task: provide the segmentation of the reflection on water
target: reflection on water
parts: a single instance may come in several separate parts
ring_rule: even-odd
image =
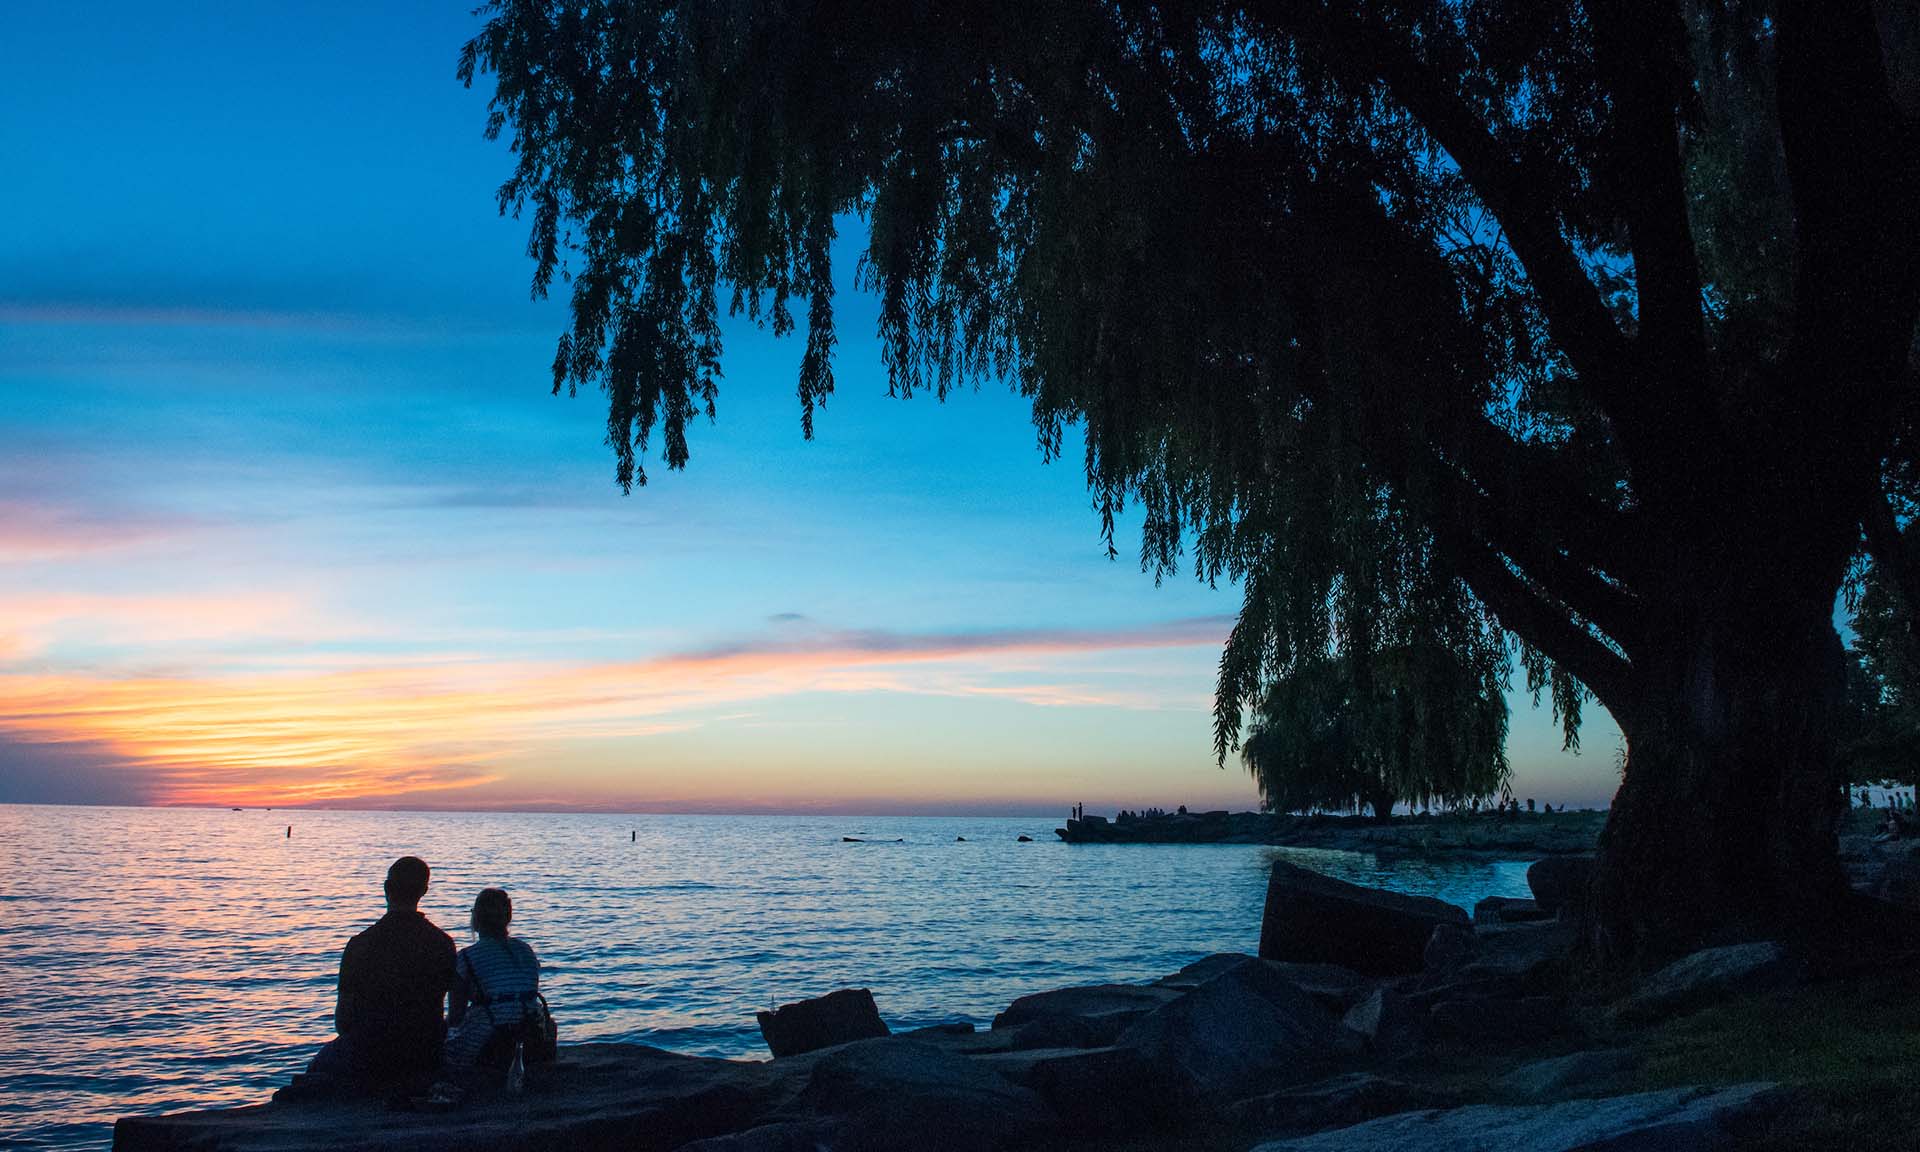
[[[381,910],[380,881],[393,857],[418,853],[435,868],[423,911],[465,944],[465,911],[478,888],[497,883],[513,894],[516,930],[536,945],[564,1040],[623,1039],[716,1056],[763,1055],[754,1009],[851,985],[869,987],[894,1028],[958,1019],[984,1025],[1015,996],[1078,982],[1148,980],[1211,952],[1256,948],[1267,863],[1275,854],[1356,882],[1436,895],[1466,905],[1488,894],[1525,895],[1524,863],[1383,860],[1346,853],[1239,846],[1064,846],[1046,819],[649,816],[180,810],[0,806],[0,1143],[101,1148],[118,1114],[259,1102],[327,1039],[339,948]],[[906,843],[843,844],[843,834]]]

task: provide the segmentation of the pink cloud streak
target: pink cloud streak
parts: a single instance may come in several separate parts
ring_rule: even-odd
[[[1024,686],[993,682],[1007,658],[1218,645],[1230,622],[1211,617],[1123,630],[1034,629],[920,635],[867,630],[748,642],[642,660],[570,664],[480,660],[446,665],[410,659],[349,669],[234,676],[111,676],[76,672],[0,674],[0,730],[37,742],[88,741],[114,750],[130,767],[152,777],[154,792],[162,802],[287,804],[349,801],[416,791],[468,788],[498,780],[491,764],[506,756],[580,740],[637,739],[698,726],[712,708],[801,693],[898,693],[1009,698],[1046,706],[1150,708],[1151,700],[1048,679]]]

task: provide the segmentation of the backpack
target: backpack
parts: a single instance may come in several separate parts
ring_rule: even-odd
[[[479,1066],[504,1070],[510,1065],[516,1043],[520,1045],[524,1062],[529,1065],[552,1063],[557,1055],[557,1025],[543,994],[536,991],[503,995],[497,1001],[519,1000],[522,1007],[521,1019],[516,1023],[495,1025],[476,1061]],[[469,965],[468,970],[476,989],[475,1003],[493,1017],[492,1006],[497,1000],[487,993],[477,970]]]

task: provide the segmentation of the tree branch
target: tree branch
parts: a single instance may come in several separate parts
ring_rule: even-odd
[[[1634,391],[1640,403],[1655,405],[1671,442],[1692,439],[1718,424],[1707,388],[1707,361],[1700,267],[1687,213],[1687,194],[1679,134],[1678,107],[1688,81],[1686,31],[1677,7],[1629,0],[1599,0],[1589,5],[1596,37],[1596,61],[1613,96],[1613,121],[1609,134],[1613,159],[1614,199],[1626,223],[1634,266],[1638,320]]]
[[[1632,665],[1572,619],[1560,606],[1546,599],[1519,576],[1490,547],[1457,533],[1444,531],[1436,538],[1458,573],[1478,597],[1492,609],[1503,624],[1543,652],[1590,690],[1616,717],[1623,717],[1631,704]]]
[[[1628,346],[1562,230],[1556,213],[1538,196],[1538,182],[1493,135],[1463,98],[1419,58],[1403,35],[1341,4],[1329,5],[1316,0],[1253,0],[1252,12],[1291,37],[1323,51],[1332,65],[1361,87],[1381,82],[1449,154],[1498,221],[1536,293],[1554,339],[1583,380],[1615,419],[1632,416],[1614,412]]]
[[[1647,551],[1635,537],[1636,526],[1629,514],[1601,500],[1545,450],[1517,440],[1486,419],[1471,421],[1455,443],[1446,446],[1446,452],[1491,500],[1533,520],[1550,533],[1553,543],[1582,565],[1634,583],[1640,575],[1640,562]]]
[[[1490,497],[1442,458],[1433,456],[1425,472],[1442,490],[1442,498],[1454,511],[1454,521],[1473,539],[1512,562],[1543,592],[1604,634],[1630,654],[1643,642],[1643,608],[1637,596],[1562,551],[1552,540],[1540,535],[1541,517]]]

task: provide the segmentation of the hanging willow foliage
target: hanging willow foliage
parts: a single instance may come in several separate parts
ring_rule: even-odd
[[[829,254],[838,223],[858,214],[869,227],[861,278],[880,298],[879,336],[892,389],[904,395],[1006,379],[1030,399],[1043,451],[1059,451],[1067,425],[1085,425],[1087,479],[1108,536],[1129,501],[1144,509],[1141,562],[1159,578],[1189,566],[1200,579],[1242,581],[1245,606],[1221,662],[1216,736],[1222,758],[1236,745],[1244,713],[1274,686],[1337,659],[1357,674],[1400,646],[1409,620],[1489,620],[1458,577],[1395,572],[1406,557],[1432,555],[1436,537],[1414,509],[1459,498],[1419,479],[1430,455],[1464,451],[1474,425],[1553,430],[1554,363],[1507,250],[1472,224],[1477,210],[1453,171],[1404,111],[1228,10],[1179,14],[1148,4],[499,3],[460,61],[461,77],[497,76],[489,133],[510,132],[519,165],[498,193],[501,210],[529,215],[536,294],[570,279],[572,319],[553,360],[554,389],[604,388],[619,484],[645,484],[645,455],[656,441],[669,468],[686,464],[692,418],[716,409],[722,307],[807,333],[797,386],[803,435],[833,391],[834,288]],[[1506,667],[1504,643],[1461,628],[1428,627],[1439,643],[1462,640],[1476,684]],[[1571,734],[1580,715],[1577,683],[1533,655]],[[1410,715],[1437,716],[1452,701],[1433,699]]]

